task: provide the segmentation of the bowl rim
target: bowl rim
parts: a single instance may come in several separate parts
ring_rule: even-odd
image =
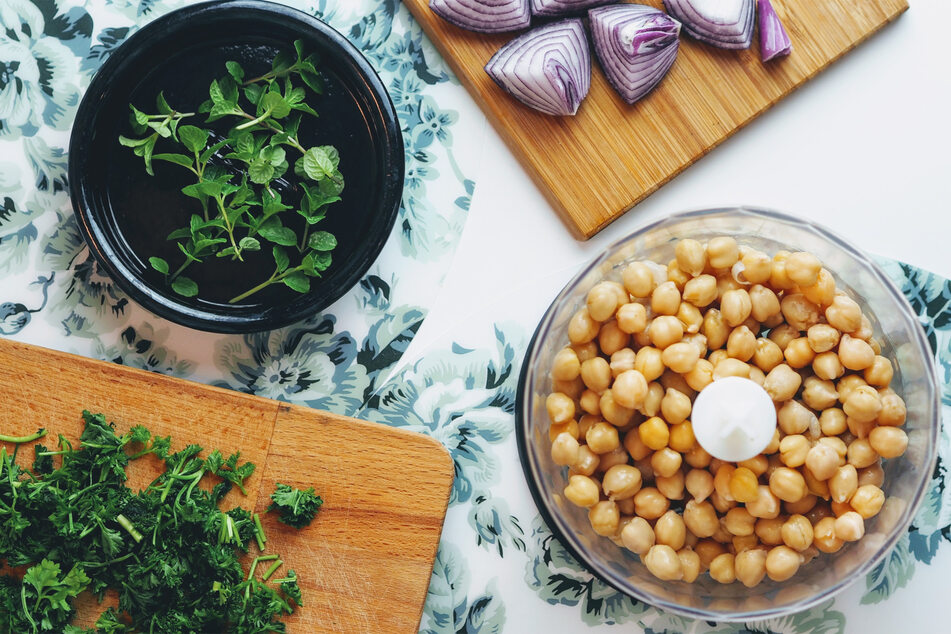
[[[208,332],[239,334],[265,331],[287,326],[319,313],[349,292],[373,265],[391,235],[401,206],[404,183],[405,159],[401,125],[394,104],[381,78],[362,52],[338,31],[318,18],[295,8],[264,0],[213,0],[184,6],[158,17],[131,34],[100,66],[84,94],[78,107],[69,143],[68,182],[71,205],[82,237],[95,259],[119,288],[142,307],[158,316],[187,327]],[[121,252],[103,229],[103,222],[93,217],[93,194],[83,175],[85,155],[95,136],[92,126],[81,123],[94,121],[99,104],[116,72],[128,72],[123,51],[157,44],[196,19],[211,20],[236,16],[242,20],[251,21],[262,16],[309,31],[312,38],[324,42],[365,85],[364,92],[382,132],[377,138],[380,148],[375,157],[380,166],[380,202],[373,226],[379,228],[362,236],[355,252],[363,262],[320,297],[307,302],[306,295],[291,298],[286,304],[275,304],[233,311],[190,305],[148,283],[123,261]]]
[[[515,417],[515,435],[519,459],[526,482],[539,513],[552,533],[577,562],[596,578],[620,593],[662,610],[688,618],[724,622],[747,622],[780,617],[806,610],[829,600],[866,575],[890,553],[913,520],[929,489],[930,475],[926,475],[914,498],[905,510],[905,520],[895,527],[879,547],[878,553],[857,567],[852,577],[842,579],[823,590],[790,606],[746,611],[726,612],[686,607],[652,595],[635,587],[625,588],[599,573],[596,560],[565,536],[571,530],[559,518],[543,495],[533,473],[537,466],[529,446],[530,441],[528,427],[531,413],[526,410],[529,400],[526,394],[529,385],[530,361],[538,345],[539,334],[548,327],[554,316],[553,310],[579,281],[606,261],[635,236],[643,235],[662,226],[680,221],[727,213],[741,213],[756,217],[808,226],[867,265],[874,276],[894,299],[907,306],[909,315],[914,312],[904,295],[877,264],[854,245],[823,226],[810,221],[764,207],[737,205],[684,211],[642,225],[603,248],[569,280],[548,307],[533,334],[523,358],[516,390]],[[912,329],[917,347],[930,362],[925,363],[928,383],[932,390],[930,438],[927,443],[928,454],[922,468],[923,474],[933,474],[938,456],[937,450],[941,428],[940,387],[935,366],[935,359],[920,321],[916,319]]]

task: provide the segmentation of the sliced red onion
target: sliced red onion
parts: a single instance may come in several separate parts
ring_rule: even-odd
[[[485,33],[497,33],[518,30],[530,25],[531,15],[529,8],[529,0],[430,0],[429,6],[438,15],[447,21],[464,29]]]
[[[791,41],[780,19],[769,0],[758,0],[759,28],[759,35],[762,61],[766,62],[778,56],[789,55],[792,49]]]
[[[650,92],[661,81],[675,61],[678,51],[680,23],[661,11],[648,6],[636,4],[619,4],[589,10],[590,26],[594,47],[608,80],[625,101],[632,104]]]
[[[565,20],[534,29],[516,38],[501,48],[487,63],[485,70],[498,85],[526,105],[542,112],[554,115],[574,115],[590,87],[591,66],[588,42],[582,21],[576,18]]]
[[[531,11],[534,16],[559,16],[579,13],[590,8],[615,2],[618,0],[531,0]]]
[[[682,23],[685,32],[694,38],[720,48],[729,49],[745,49],[751,45],[754,28],[755,6],[754,0],[664,0],[665,5],[671,15]]]

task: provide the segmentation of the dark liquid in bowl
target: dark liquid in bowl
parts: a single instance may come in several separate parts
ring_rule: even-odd
[[[127,114],[115,127],[114,142],[109,145],[106,160],[111,167],[106,177],[109,204],[120,236],[145,272],[146,279],[156,288],[164,288],[162,276],[149,268],[148,257],[157,255],[168,261],[173,272],[185,259],[174,241],[163,240],[172,230],[187,225],[190,214],[201,214],[200,202],[181,193],[181,187],[195,182],[194,175],[185,168],[162,161],[153,161],[154,177],[147,176],[143,160],[118,143],[118,134],[133,135]],[[338,240],[328,276],[360,239],[361,216],[370,202],[367,198],[377,177],[369,129],[353,95],[331,69],[321,69],[327,87],[321,96],[309,90],[307,102],[321,116],[303,115],[299,136],[303,146],[334,145],[340,152],[340,169],[347,183],[341,201],[330,206],[326,218],[312,229],[332,232]],[[210,81],[225,75],[225,61],[239,61],[250,78],[266,73],[279,48],[263,37],[261,41],[211,47],[205,42],[184,48],[142,77],[128,99],[146,114],[156,114],[155,99],[160,90],[173,108],[182,112],[197,112],[198,106],[207,98]],[[200,264],[191,264],[185,274],[198,282],[200,302],[223,303],[269,278],[274,268],[270,243],[262,239],[262,251],[245,253],[245,261],[211,257]],[[278,187],[285,204],[296,206],[301,198],[297,179],[292,166],[300,155],[297,150],[286,146],[289,167]],[[284,301],[297,293],[278,283],[244,300],[243,304],[271,304]],[[237,120],[230,117],[205,125],[205,115],[197,115],[181,122],[211,130],[222,137]],[[301,232],[305,222],[291,209],[281,214],[284,224]],[[181,145],[160,138],[155,152],[186,152]],[[296,250],[289,246],[293,264],[299,261]],[[311,279],[312,286],[321,284],[321,278]],[[241,164],[227,166],[237,173]],[[251,109],[242,99],[242,108]],[[294,85],[304,85],[298,78]]]

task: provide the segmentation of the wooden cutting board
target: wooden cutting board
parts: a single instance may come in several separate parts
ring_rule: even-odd
[[[631,107],[620,99],[608,84],[593,55],[591,91],[574,118],[547,116],[523,106],[502,90],[482,71],[486,62],[512,35],[485,35],[462,30],[442,20],[428,8],[428,0],[402,0],[566,223],[583,238],[590,237],[738,130],[907,9],[907,0],[772,0],[794,44],[791,56],[765,64],[760,61],[758,34],[751,48],[741,52],[719,50],[682,36],[678,58],[670,72],[655,91]],[[661,0],[644,0],[640,3],[663,9]]]
[[[82,429],[81,410],[104,413],[122,433],[134,424],[143,424],[156,434],[172,436],[174,451],[194,442],[227,454],[237,451],[259,467],[247,483],[247,497],[234,490],[225,501],[227,507],[238,505],[260,513],[268,539],[266,552],[277,553],[298,573],[306,606],[286,620],[289,632],[307,634],[314,632],[416,633],[419,624],[453,479],[453,464],[447,451],[432,438],[393,428],[36,347],[0,338],[0,434],[26,435],[43,426],[50,432],[47,445],[60,433],[76,442]],[[278,523],[266,509],[276,481],[303,488],[314,486],[325,502],[315,521],[301,532]],[[159,461],[150,457],[132,464],[130,484],[134,489],[148,483],[163,470]],[[79,605],[79,621],[89,624],[102,609],[90,595]],[[23,465],[32,461],[33,450],[22,447]]]

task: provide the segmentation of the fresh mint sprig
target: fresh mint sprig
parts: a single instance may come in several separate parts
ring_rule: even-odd
[[[331,145],[305,147],[298,137],[302,116],[319,116],[307,102],[308,90],[321,95],[325,86],[315,66],[316,57],[305,55],[301,41],[294,41],[294,52],[277,53],[268,72],[247,80],[244,68],[234,60],[226,63],[227,74],[210,82],[208,99],[193,114],[175,111],[160,92],[156,105],[159,114],[146,114],[130,104],[132,126],[139,138],[120,137],[119,142],[144,159],[147,171],[151,176],[153,160],[175,164],[193,173],[196,181],[182,188],[182,194],[196,200],[201,213],[190,213],[187,224],[171,232],[167,239],[175,241],[184,259],[174,271],[168,261],[158,256],[149,257],[151,267],[165,276],[173,291],[188,298],[199,294],[197,282],[183,274],[189,267],[199,265],[212,257],[244,262],[246,253],[260,251],[270,242],[274,269],[266,279],[228,301],[235,304],[271,285],[281,284],[303,294],[310,290],[310,281],[330,266],[337,238],[325,231],[314,231],[312,227],[325,218],[329,205],[340,201],[345,182],[339,170],[339,151]],[[274,183],[289,171],[291,162],[302,193],[298,201],[284,201]],[[211,130],[181,122],[198,114],[207,114],[205,124],[225,120],[233,124],[222,137]],[[159,143],[176,146],[175,151],[155,152]],[[288,213],[299,214],[305,222],[288,223]]]

